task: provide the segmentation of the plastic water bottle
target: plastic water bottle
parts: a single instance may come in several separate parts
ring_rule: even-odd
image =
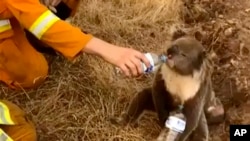
[[[143,62],[142,65],[144,73],[149,73],[155,71],[157,67],[158,66],[162,63],[166,62],[167,58],[166,56],[162,55],[158,55],[154,53],[146,53],[145,55],[146,57],[149,61],[151,65],[150,68],[147,68],[145,64]]]
[[[145,56],[149,61],[151,65],[148,69],[144,63],[142,63],[142,68],[145,74],[146,73],[150,73],[155,71],[158,66],[162,63],[166,62],[167,58],[165,55],[158,55],[154,53],[145,53]],[[118,68],[116,68],[118,74],[120,71],[120,69]]]
[[[181,134],[185,129],[186,123],[186,119],[183,113],[181,112],[175,114],[174,115],[169,117],[167,121],[166,120],[165,125],[168,129],[169,127],[169,131],[167,136],[165,140],[163,141],[174,141],[179,138]]]

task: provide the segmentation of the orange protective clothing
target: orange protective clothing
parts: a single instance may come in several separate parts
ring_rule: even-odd
[[[36,129],[33,123],[28,119],[23,110],[22,110],[16,105],[8,101],[4,100],[0,100],[0,141],[36,141],[37,139]]]
[[[79,28],[75,27],[64,21],[60,19],[56,16],[49,10],[44,5],[40,4],[39,0],[1,0],[0,3],[0,81],[4,82],[8,85],[13,88],[17,88],[21,87],[26,88],[34,87],[40,85],[45,79],[47,75],[48,71],[48,65],[43,55],[35,50],[31,44],[27,40],[23,29],[26,29],[34,35],[38,39],[46,44],[69,59],[73,59],[84,47],[93,36],[92,35],[83,33]],[[65,4],[69,3],[69,7],[79,6],[79,0],[67,0]],[[74,13],[77,10],[73,10]]]

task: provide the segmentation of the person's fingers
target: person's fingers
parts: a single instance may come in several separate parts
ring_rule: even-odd
[[[133,76],[137,76],[138,74],[137,68],[136,63],[135,65],[132,61],[128,61],[127,60],[126,65],[130,70],[132,72]]]
[[[143,71],[142,64],[142,63],[137,57],[133,57],[135,58],[131,59],[131,62],[135,65],[137,70],[137,75],[139,72],[139,74],[143,73],[144,69]]]
[[[43,2],[46,6],[50,5],[50,0],[43,0]]]
[[[150,61],[149,61],[143,53],[138,52],[134,55],[139,59],[145,64],[147,68],[151,67]]]
[[[57,6],[61,1],[62,0],[52,0],[51,6],[52,5],[53,6]]]
[[[130,72],[126,65],[124,65],[126,64],[122,65],[119,67],[123,72],[126,76],[130,76]]]
[[[53,6],[48,6],[49,9],[55,13],[57,13],[57,11],[55,7]]]

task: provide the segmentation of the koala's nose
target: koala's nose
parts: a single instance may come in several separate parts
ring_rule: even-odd
[[[178,51],[178,47],[175,45],[171,46],[167,51],[168,56],[169,55],[173,55],[177,53]]]
[[[170,48],[172,48],[173,52],[177,52],[178,50],[178,46],[176,45],[174,45]]]

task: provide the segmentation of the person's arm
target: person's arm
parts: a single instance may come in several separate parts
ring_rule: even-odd
[[[138,51],[132,49],[120,47],[116,46],[94,37],[90,34],[84,34],[79,28],[75,27],[64,21],[55,16],[47,7],[43,5],[37,0],[5,0],[9,10],[12,12],[16,19],[20,22],[23,27],[27,29],[40,40],[44,42],[51,47],[63,55],[68,58],[73,58],[82,51],[88,53],[99,55],[107,61],[121,68],[126,75],[130,75],[130,70],[135,75],[142,74],[141,59],[148,67],[150,66],[149,62],[143,54]]]
[[[84,49],[83,47],[83,52],[84,52],[97,55],[100,56],[107,61],[115,65],[121,69],[125,74],[125,75],[129,76],[132,74],[131,73],[135,76],[139,74],[143,73],[141,62],[144,62],[148,68],[149,66],[150,68],[150,64],[144,54],[136,50],[129,48],[122,47],[111,44],[100,39],[93,37],[86,45]]]
[[[84,34],[79,28],[75,27],[64,21],[60,19],[54,14],[45,6],[40,3],[39,0],[5,0],[7,7],[22,26],[34,35],[35,37],[62,54],[64,56],[69,59],[73,59],[86,45],[88,41],[89,41],[94,37],[90,34]]]

